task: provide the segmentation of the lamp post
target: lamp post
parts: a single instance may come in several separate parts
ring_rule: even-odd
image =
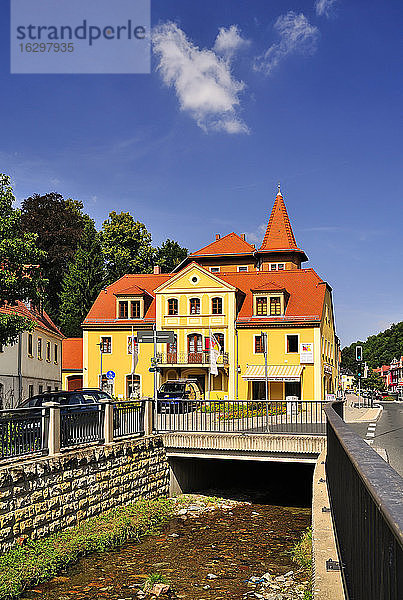
[[[102,348],[102,342],[96,344],[100,349],[100,375],[99,386],[101,390],[103,389],[102,384],[103,367],[102,366],[102,353],[103,355]]]

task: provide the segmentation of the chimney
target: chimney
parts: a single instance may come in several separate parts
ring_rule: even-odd
[[[215,238],[217,242],[220,238],[220,234],[216,234]]]
[[[161,274],[161,267],[159,265],[155,265],[154,268],[154,274]]]
[[[240,235],[241,239],[245,241],[246,239],[246,235],[247,234],[243,233],[241,234]]]

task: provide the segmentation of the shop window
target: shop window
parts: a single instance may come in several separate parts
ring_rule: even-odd
[[[212,314],[222,314],[223,310],[223,305],[222,298],[218,297],[214,297],[216,298],[212,298]]]
[[[287,335],[287,353],[297,353],[298,351],[298,335]]]
[[[178,313],[178,301],[176,298],[172,298],[168,300],[168,314],[171,315],[177,315]]]

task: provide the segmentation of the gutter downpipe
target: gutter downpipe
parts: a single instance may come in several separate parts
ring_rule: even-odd
[[[19,333],[18,342],[18,405],[21,404],[22,400],[22,392],[23,388],[22,381],[22,333]]]

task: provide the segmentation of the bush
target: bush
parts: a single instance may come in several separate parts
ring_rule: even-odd
[[[15,545],[0,558],[0,600],[18,596],[27,588],[55,576],[61,571],[76,562],[79,558],[92,552],[101,552],[118,547],[130,539],[138,541],[144,536],[158,532],[171,515],[171,508],[168,500],[163,499],[157,500],[142,500],[130,505],[113,509],[79,524],[75,527],[38,540],[28,540],[24,546]]]

